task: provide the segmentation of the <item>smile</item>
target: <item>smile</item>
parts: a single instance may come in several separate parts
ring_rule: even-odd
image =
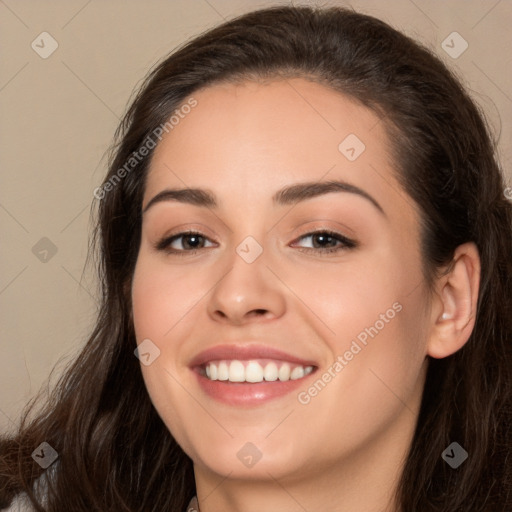
[[[188,365],[196,379],[199,388],[206,396],[226,405],[237,407],[256,407],[277,399],[290,397],[300,388],[306,386],[305,379],[311,379],[318,369],[318,363],[313,359],[290,353],[277,349],[277,342],[271,342],[275,345],[247,343],[249,344],[232,343],[213,346],[197,354],[190,360]]]
[[[251,383],[274,382],[278,380],[282,382],[300,379],[310,374],[314,368],[313,366],[305,366],[283,361],[273,360],[221,360],[219,361],[211,361],[205,364],[202,368],[202,374],[212,381],[225,381],[235,383]]]

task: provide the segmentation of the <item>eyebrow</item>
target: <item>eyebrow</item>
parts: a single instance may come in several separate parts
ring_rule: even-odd
[[[368,200],[382,215],[386,216],[386,214],[381,206],[372,196],[362,189],[349,183],[342,181],[332,181],[298,183],[285,187],[276,192],[272,198],[274,204],[279,205],[286,205],[295,204],[308,199],[334,192],[343,192],[355,194]],[[158,193],[151,199],[143,210],[143,214],[152,206],[157,203],[167,201],[176,201],[202,207],[212,208],[214,209],[218,207],[218,203],[214,194],[208,190],[197,188],[183,188],[179,189],[166,189]]]

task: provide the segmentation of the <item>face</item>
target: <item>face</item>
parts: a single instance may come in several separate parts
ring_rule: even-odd
[[[179,120],[156,147],[148,174],[143,203],[142,237],[132,287],[133,313],[137,341],[149,355],[141,368],[150,398],[168,429],[201,471],[243,478],[297,478],[339,465],[380,446],[389,449],[411,436],[421,397],[425,373],[427,301],[420,264],[418,211],[393,176],[397,169],[391,158],[383,124],[374,113],[339,93],[299,78],[268,83],[218,84],[194,93],[197,105]],[[204,192],[184,193],[182,189],[199,189]]]

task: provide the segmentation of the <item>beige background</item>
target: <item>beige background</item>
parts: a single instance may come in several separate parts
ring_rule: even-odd
[[[0,0],[0,40],[2,51],[0,67],[0,162],[1,166],[0,223],[2,238],[0,285],[1,328],[0,377],[0,428],[11,428],[23,406],[47,379],[53,366],[61,359],[51,383],[84,342],[91,328],[95,313],[95,282],[90,272],[83,273],[90,229],[89,215],[94,189],[99,185],[106,170],[105,154],[119,120],[135,87],[153,65],[179,44],[226,19],[256,8],[286,2],[235,0],[68,1]],[[322,2],[326,5],[351,5],[356,9],[381,18],[431,47],[459,74],[487,114],[499,141],[499,151],[508,186],[512,186],[511,160],[512,156],[512,1],[355,0]],[[454,30],[468,42],[468,49],[455,60],[442,49],[441,43]],[[57,51],[44,60],[30,46],[42,32],[48,32],[58,43]],[[57,248],[56,254],[48,253],[44,263],[32,252],[44,236]]]

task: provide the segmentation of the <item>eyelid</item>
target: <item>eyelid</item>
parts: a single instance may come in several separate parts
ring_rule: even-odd
[[[359,247],[359,242],[352,238],[350,238],[339,232],[330,228],[319,226],[316,229],[312,228],[295,238],[290,245],[292,246],[302,239],[312,237],[319,234],[324,234],[334,239],[341,244],[334,247],[314,248],[316,247],[300,247],[296,248],[301,252],[308,253],[313,253],[320,256],[337,253]],[[169,249],[169,247],[175,240],[188,236],[196,235],[210,242],[218,243],[197,229],[190,228],[183,231],[172,230],[174,232],[161,238],[155,245],[156,250],[167,252],[168,254],[181,256],[194,255],[202,249],[208,249],[208,247],[201,247],[196,249],[186,250]]]
[[[175,240],[184,237],[194,235],[200,236],[202,238],[211,242],[217,243],[208,236],[198,230],[194,229],[186,229],[188,230],[173,232],[164,236],[156,242],[155,247],[157,250],[166,251],[172,254],[179,254],[187,253],[191,254],[195,253],[199,249],[187,251],[183,250],[169,250],[168,247]]]
[[[311,237],[320,234],[325,234],[338,240],[343,246],[321,248],[298,248],[304,252],[314,252],[321,253],[338,252],[344,249],[352,249],[358,247],[359,242],[352,238],[348,237],[342,233],[332,229],[320,227],[316,229],[311,229],[296,237],[292,244],[294,244],[303,239]]]
[[[355,231],[348,226],[348,225],[330,218],[318,218],[312,221],[301,223],[301,226],[296,230],[305,234],[312,233],[320,231],[331,232],[349,239],[353,237],[355,242],[356,235]],[[302,236],[301,234],[296,236]]]
[[[175,236],[189,234],[197,234],[214,241],[218,240],[218,235],[205,225],[200,223],[195,223],[191,224],[187,223],[185,224],[181,224],[177,226],[163,235],[159,237],[159,241],[169,239]]]

